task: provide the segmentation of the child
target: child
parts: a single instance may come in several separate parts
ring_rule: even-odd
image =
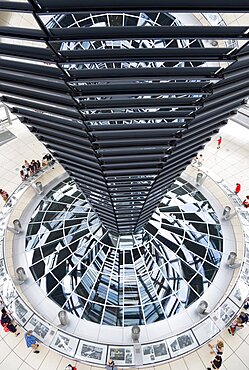
[[[238,194],[239,193],[241,189],[241,185],[238,183],[236,183],[235,194]]]
[[[222,141],[222,138],[221,135],[217,141],[217,149],[219,149]]]

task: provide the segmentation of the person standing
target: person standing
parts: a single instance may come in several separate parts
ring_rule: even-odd
[[[111,357],[108,361],[108,362],[106,366],[106,370],[117,370],[117,368],[112,358]]]
[[[247,297],[244,302],[243,309],[248,310],[249,306],[249,297]]]
[[[68,364],[65,369],[66,370],[77,370],[77,368],[76,367],[71,365],[72,364]]]
[[[242,204],[247,208],[249,207],[249,195],[247,195]]]
[[[217,141],[217,149],[219,149],[221,145],[222,140],[222,136],[220,136]]]
[[[38,350],[39,344],[36,342],[38,341],[36,337],[33,334],[32,336],[33,331],[31,330],[30,330],[26,333],[25,334],[25,338],[26,344],[28,348],[32,348],[33,349],[33,353],[37,354],[41,351]]]
[[[16,337],[17,336],[20,335],[20,331],[19,333],[16,328],[17,325],[15,325],[12,323],[12,319],[7,313],[6,309],[4,308],[2,308],[1,313],[2,313],[1,318],[1,326],[3,327],[4,331],[14,333]]]
[[[22,170],[24,175],[25,180],[29,177],[29,173],[25,165],[23,165],[22,168],[21,172]]]
[[[41,164],[39,160],[36,161],[37,171],[40,171],[41,167]]]
[[[29,163],[26,159],[24,162],[24,166],[25,166],[28,171],[29,169]]]
[[[246,313],[242,311],[239,316],[238,318],[241,319],[242,326],[244,324],[247,324],[249,321],[249,314]]]
[[[0,195],[1,195],[3,200],[6,202],[8,201],[9,197],[8,193],[4,190],[2,189],[0,189]]]
[[[202,154],[200,154],[198,158],[197,166],[199,167],[202,166],[204,159]]]
[[[241,191],[241,187],[240,183],[236,183],[235,194],[237,194]]]
[[[26,177],[25,179],[24,171],[22,170],[20,170],[20,176],[23,182],[24,180],[25,182]]]

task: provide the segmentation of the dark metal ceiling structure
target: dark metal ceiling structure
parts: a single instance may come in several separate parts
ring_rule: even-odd
[[[249,46],[246,42],[239,50],[228,45],[227,40],[249,40],[248,27],[216,26],[185,26],[180,24],[174,16],[166,12],[245,12],[249,10],[249,2],[239,0],[232,4],[226,1],[205,0],[200,2],[176,0],[172,1],[156,0],[119,1],[41,0],[30,0],[26,2],[12,1],[0,1],[0,11],[31,13],[40,28],[0,27],[0,35],[3,39],[0,45],[0,88],[2,99],[12,110],[51,151],[78,184],[107,228],[115,234],[128,234],[140,230],[146,223],[167,190],[196,154],[202,148],[244,101],[248,95],[249,87],[248,66]],[[220,40],[217,47],[212,47],[209,40]],[[15,41],[10,43],[5,39]]]

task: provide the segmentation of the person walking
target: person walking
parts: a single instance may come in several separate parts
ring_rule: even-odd
[[[37,354],[41,351],[38,350],[39,344],[36,342],[38,342],[37,338],[33,335],[32,336],[33,331],[31,330],[30,330],[26,333],[25,334],[25,339],[27,347],[27,348],[31,348],[33,349],[33,353]]]
[[[211,349],[210,354],[222,355],[224,350],[224,342],[222,340],[218,340],[216,345],[208,344],[208,345]]]
[[[236,183],[235,194],[237,194],[241,191],[241,187],[240,183]]]
[[[221,145],[222,140],[222,136],[220,136],[217,141],[217,149],[219,149]]]
[[[230,333],[233,337],[234,336],[236,332],[244,327],[243,322],[242,324],[242,319],[239,317],[235,319],[231,324],[228,329],[229,335]]]
[[[222,357],[220,355],[216,355],[213,361],[211,361],[211,363],[212,369],[211,367],[207,367],[207,370],[215,369],[219,369],[221,367],[222,363]]]

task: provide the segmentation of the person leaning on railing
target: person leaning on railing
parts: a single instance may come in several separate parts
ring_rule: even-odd
[[[242,204],[247,208],[249,207],[249,195],[247,195]]]

